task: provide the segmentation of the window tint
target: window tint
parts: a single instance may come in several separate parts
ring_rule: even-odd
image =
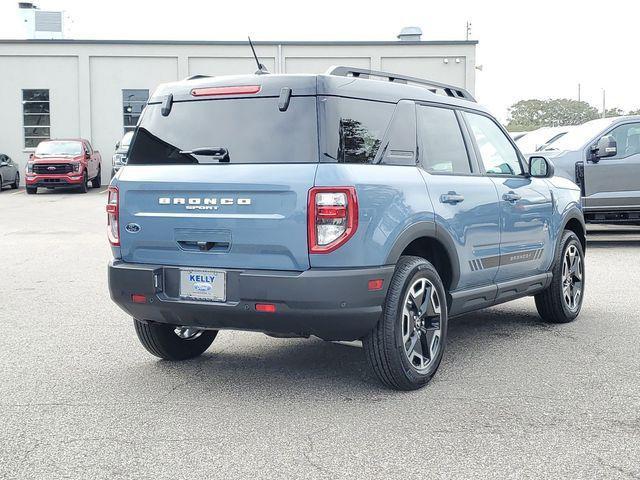
[[[617,154],[608,159],[623,158],[640,153],[640,123],[634,123],[630,124],[621,125],[613,129],[609,134],[614,137],[617,143]]]
[[[507,137],[494,121],[487,117],[482,115],[465,112],[464,113],[479,149],[482,162],[487,173],[493,174],[516,175],[522,175],[522,171],[517,152]]]
[[[24,144],[25,148],[36,148],[41,141],[50,139],[50,114],[49,89],[22,89],[23,109],[23,122]]]
[[[129,152],[129,164],[199,163],[204,164],[219,163],[220,157],[182,153],[196,149],[221,147],[227,150],[229,163],[309,163],[318,161],[316,97],[292,97],[288,108],[284,113],[278,110],[278,98],[260,98],[224,99],[174,102],[171,112],[167,117],[161,115],[161,104],[151,104],[147,106],[141,122],[134,135]]]
[[[446,173],[467,174],[471,172],[468,155],[458,121],[453,110],[444,108],[422,106],[418,106],[418,133],[420,140],[420,160],[424,169],[433,173]]]
[[[125,132],[134,130],[137,123],[149,97],[149,90],[143,89],[122,89],[123,99],[123,123]]]
[[[332,97],[324,97],[319,100],[324,107],[325,119],[324,124],[325,138],[324,155],[343,163],[372,163],[375,158],[395,108],[394,104],[363,100]]]

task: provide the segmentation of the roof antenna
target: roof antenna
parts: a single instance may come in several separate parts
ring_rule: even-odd
[[[261,63],[260,62],[254,48],[254,46],[249,36],[248,37],[248,41],[257,64],[258,70],[254,73],[257,75],[267,74],[269,73],[266,67]]]

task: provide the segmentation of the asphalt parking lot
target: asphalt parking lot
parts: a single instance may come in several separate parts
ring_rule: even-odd
[[[481,478],[640,478],[640,229],[596,227],[590,233],[587,255],[587,290],[582,315],[569,325],[545,325],[538,320],[532,299],[526,299],[451,320],[446,357],[431,385],[419,392],[401,393],[385,390],[368,370],[361,348],[312,340],[275,339],[252,333],[223,332],[202,358],[177,364],[156,360],[138,344],[130,319],[109,300],[105,267],[110,255],[105,233],[104,193],[102,188],[85,195],[69,192],[44,192],[35,196],[8,190],[0,191],[0,410],[0,478],[139,478]]]

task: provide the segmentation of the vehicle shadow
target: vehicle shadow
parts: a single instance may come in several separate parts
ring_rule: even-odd
[[[233,396],[259,395],[270,398],[278,397],[286,394],[287,398],[342,398],[346,401],[363,401],[381,400],[393,392],[384,388],[369,370],[362,348],[312,339],[269,339],[256,336],[256,348],[249,347],[245,339],[239,348],[228,344],[220,350],[215,343],[201,358],[179,363],[160,361],[148,363],[142,369],[149,369],[148,374],[142,373],[147,379],[158,378],[158,382],[166,391],[166,397],[177,394],[182,402],[197,401],[205,394],[221,390]],[[514,312],[492,309],[450,319],[447,348],[444,360],[433,382],[446,381],[451,366],[468,357],[479,357],[489,350],[499,349],[505,352],[513,351],[505,343],[518,342],[518,338],[552,328],[542,323],[533,308]],[[179,379],[173,387],[167,387],[167,377]]]

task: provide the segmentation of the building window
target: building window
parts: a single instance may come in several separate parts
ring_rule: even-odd
[[[22,89],[23,103],[23,114],[24,144],[25,148],[36,148],[41,141],[50,139],[50,112],[49,89]]]
[[[145,89],[123,89],[123,117],[124,133],[134,130],[137,123],[149,97],[149,90]]]

